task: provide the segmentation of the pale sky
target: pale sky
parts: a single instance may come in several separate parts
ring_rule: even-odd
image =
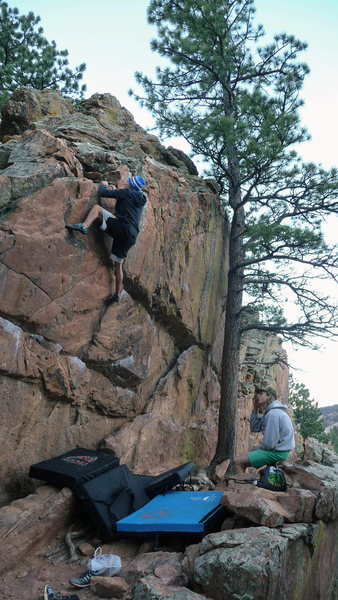
[[[68,49],[71,68],[85,61],[87,67],[83,81],[87,86],[86,98],[95,93],[111,93],[133,114],[136,121],[144,128],[153,126],[151,116],[126,94],[129,88],[136,88],[134,74],[137,69],[150,76],[154,76],[155,67],[160,61],[158,55],[152,52],[149,45],[150,39],[156,36],[156,30],[147,24],[146,15],[148,0],[61,0],[6,0],[10,7],[16,6],[23,15],[31,11],[41,17],[41,25],[48,40],[54,39],[59,50]],[[297,149],[305,160],[320,163],[326,168],[337,166],[338,124],[338,0],[256,0],[257,21],[262,23],[268,36],[284,31],[308,42],[309,48],[300,58],[310,66],[311,72],[307,78],[302,93],[305,103],[301,113],[304,124],[312,135],[312,140]],[[296,368],[295,377],[309,388],[312,397],[321,407],[338,403],[336,367],[338,355],[338,343],[329,342],[319,351],[305,350],[301,348],[297,351],[286,345],[291,364]],[[329,241],[336,241],[337,220],[332,220],[325,229]],[[179,141],[169,142],[188,152],[188,147]]]

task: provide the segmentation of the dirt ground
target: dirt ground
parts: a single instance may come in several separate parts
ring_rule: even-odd
[[[13,570],[0,577],[0,600],[43,600],[44,589],[47,584],[62,595],[71,594],[76,594],[80,600],[99,600],[98,596],[93,593],[90,588],[76,588],[69,583],[69,579],[78,576],[87,569],[88,560],[92,557],[92,553],[87,556],[80,555],[79,547],[88,544],[94,549],[100,545],[98,540],[89,535],[85,535],[78,539],[72,540],[76,548],[76,552],[79,557],[75,563],[69,563],[70,552],[65,540],[65,534],[58,536],[50,545],[31,556],[27,556],[24,562],[14,566]],[[116,543],[102,546],[104,552],[117,554],[121,550],[123,555],[128,555],[121,557],[122,565],[136,554],[142,543],[129,541],[124,544],[122,539]]]
[[[47,583],[53,587],[55,591],[59,592],[63,595],[70,594],[77,594],[80,600],[93,600],[97,598],[89,588],[81,589],[77,590],[67,582],[69,578],[78,576],[82,570],[77,566],[63,563],[53,566],[46,560],[44,565],[41,561],[27,561],[20,569],[0,578],[0,592],[2,600],[42,600],[44,588]]]

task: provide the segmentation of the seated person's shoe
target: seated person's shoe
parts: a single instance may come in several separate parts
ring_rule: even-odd
[[[78,231],[86,235],[88,232],[88,228],[83,226],[83,224],[82,223],[78,223],[76,224],[69,224],[65,226],[68,229]]]
[[[115,303],[119,303],[120,302],[120,298],[117,294],[113,294],[109,299],[109,304]]]

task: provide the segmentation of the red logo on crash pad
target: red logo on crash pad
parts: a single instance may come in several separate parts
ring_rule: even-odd
[[[70,456],[62,458],[63,461],[67,462],[81,466],[87,466],[96,461],[98,457],[96,456],[88,456],[84,455],[82,456]]]

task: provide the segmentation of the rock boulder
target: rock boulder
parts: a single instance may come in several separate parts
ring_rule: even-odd
[[[56,92],[40,92],[21,87],[11,98],[1,112],[6,133],[0,148],[0,274],[0,328],[2,360],[1,379],[3,392],[0,437],[3,449],[3,472],[6,476],[1,496],[1,503],[33,490],[37,483],[28,479],[28,465],[64,452],[77,445],[93,448],[104,447],[114,452],[136,472],[158,473],[191,459],[204,468],[213,456],[216,442],[227,264],[228,222],[218,199],[216,183],[198,177],[193,161],[178,150],[166,147],[136,124],[131,114],[110,94],[96,94],[75,107]],[[107,303],[115,287],[109,260],[109,240],[94,223],[87,236],[64,229],[67,223],[81,221],[98,199],[98,182],[105,179],[121,187],[130,172],[145,176],[147,203],[143,214],[138,239],[124,264],[124,289],[119,306]],[[281,350],[279,341],[262,335],[246,339],[242,352],[243,363],[252,355],[251,345],[258,347],[259,361],[269,366],[242,370],[240,386],[238,451],[246,449],[252,392],[256,383],[276,383],[281,395],[285,379],[274,357]]]
[[[306,600],[323,600],[329,597],[333,598],[337,590],[336,573],[336,557],[337,521],[326,525],[321,522],[314,524],[297,524],[284,526],[279,529],[271,529],[267,527],[260,527],[223,532],[209,535],[202,541],[199,553],[194,565],[194,578],[198,591],[215,600],[233,600],[233,598],[246,598],[246,600],[284,600],[288,598],[298,598]]]
[[[71,100],[63,97],[59,91],[55,90],[47,89],[39,91],[29,87],[23,87],[16,90],[11,97],[2,108],[2,117],[0,133],[0,137],[20,134],[32,127],[33,123],[41,119],[46,115],[64,115],[71,114],[75,111]]]
[[[109,94],[96,95],[80,104],[77,110],[57,93],[49,94],[23,88],[14,94],[3,110],[3,122],[7,129],[0,150],[0,188],[2,212],[0,231],[1,262],[0,311],[2,414],[0,437],[4,447],[2,466],[5,483],[1,493],[1,503],[33,490],[38,483],[28,479],[29,465],[62,453],[77,445],[93,448],[110,445],[135,472],[160,471],[197,456],[201,462],[208,463],[213,452],[217,425],[218,373],[227,259],[227,222],[215,193],[194,171],[192,162],[181,152],[167,149],[135,123],[133,117]],[[94,225],[86,237],[67,231],[64,224],[80,221],[98,199],[96,181],[107,179],[120,187],[130,172],[142,174],[147,181],[147,201],[136,246],[132,248],[124,265],[125,288],[119,305],[109,305],[108,300],[114,289],[114,280],[108,258],[109,239]],[[139,421],[147,421],[152,451],[146,453],[139,437]],[[162,461],[164,444],[173,445],[164,466]]]

